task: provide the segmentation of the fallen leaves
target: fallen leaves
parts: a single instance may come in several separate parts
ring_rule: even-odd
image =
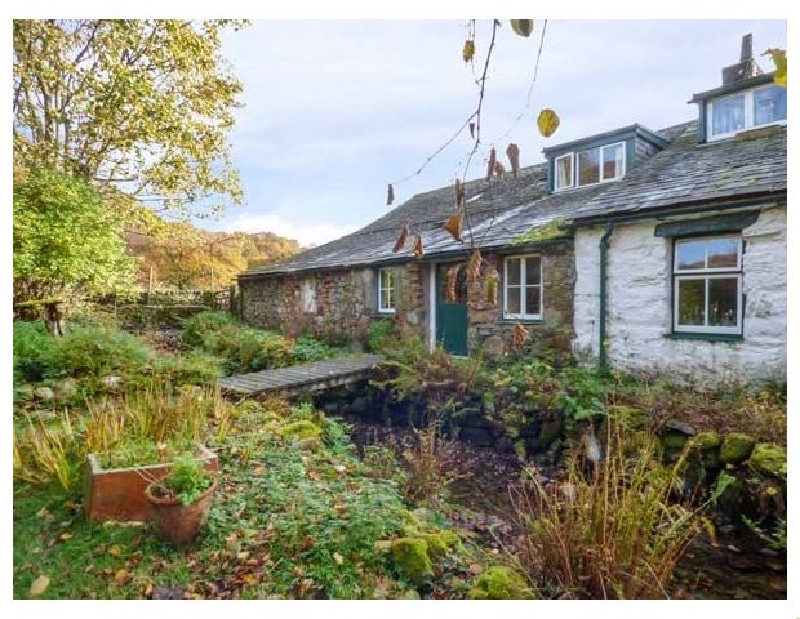
[[[529,340],[530,336],[529,331],[519,323],[516,323],[514,327],[513,336],[513,340],[515,348],[519,349]]]
[[[38,596],[43,594],[49,586],[50,580],[47,575],[39,575],[33,582],[28,593],[32,596]]]
[[[108,549],[107,553],[113,556],[119,557],[121,554],[121,548],[118,544],[114,544]]]
[[[331,555],[333,559],[336,564],[341,566],[343,564],[344,560],[343,556],[337,552],[335,552]]]

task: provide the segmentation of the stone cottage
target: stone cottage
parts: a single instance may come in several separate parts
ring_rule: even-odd
[[[699,119],[655,131],[636,124],[544,149],[544,163],[521,169],[519,176],[476,180],[466,184],[466,225],[461,243],[442,227],[456,209],[456,193],[453,186],[419,194],[355,233],[279,262],[240,274],[241,314],[247,322],[288,332],[336,333],[362,339],[372,321],[389,317],[406,324],[432,347],[439,343],[452,354],[465,355],[479,349],[491,357],[511,352],[514,327],[522,324],[530,334],[526,347],[529,352],[560,351],[620,368],[738,379],[786,377],[786,91],[757,69],[745,36],[740,63],[724,69],[722,86],[693,96]],[[472,248],[479,248],[482,258],[479,277],[466,267]],[[408,224],[412,237],[398,253],[394,251],[399,231]],[[419,232],[424,252],[419,258],[412,255],[413,235]],[[445,295],[446,282],[455,283]]]

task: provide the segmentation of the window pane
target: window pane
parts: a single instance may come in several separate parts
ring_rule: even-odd
[[[572,165],[572,155],[570,155],[556,160],[556,188],[569,187],[573,186]]]
[[[531,315],[539,315],[541,312],[541,289],[538,287],[527,287],[525,290],[525,313]]]
[[[506,270],[507,284],[510,285],[520,285],[520,270],[521,260],[518,258],[512,258],[507,260],[507,272]]]
[[[716,239],[707,241],[707,268],[736,268],[738,265],[739,240],[735,238],[724,238],[722,239]]]
[[[745,101],[744,94],[743,94],[718,101],[714,101],[712,105],[712,135],[716,135],[728,133],[743,129],[745,124]]]
[[[389,291],[383,287],[380,292],[381,306],[379,306],[383,309],[390,309],[389,300]]]
[[[619,144],[612,146],[603,148],[603,179],[613,179],[622,176],[623,166],[623,144]]]
[[[726,278],[722,279],[709,279],[709,326],[737,326],[738,318],[738,278]]]
[[[599,148],[589,150],[578,153],[578,185],[584,185],[599,182],[600,178]]]
[[[683,241],[676,244],[677,260],[677,270],[683,270],[705,269],[705,255],[706,241]]]
[[[705,279],[677,279],[678,291],[678,325],[705,325]]]
[[[526,285],[539,285],[541,282],[541,259],[538,257],[534,257],[530,258],[526,258],[525,275]]]
[[[518,314],[521,312],[520,301],[521,287],[507,287],[506,306],[506,312],[509,314]]]
[[[754,91],[754,124],[759,125],[787,119],[787,100],[786,89],[779,86],[769,86],[771,87],[761,89]]]

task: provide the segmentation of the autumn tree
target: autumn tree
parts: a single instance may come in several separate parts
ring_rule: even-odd
[[[228,201],[241,202],[242,193],[239,177],[231,162],[227,135],[233,125],[233,111],[243,87],[221,55],[220,33],[225,27],[240,28],[243,23],[227,20],[186,21],[182,20],[15,20],[13,24],[13,114],[15,163],[29,167],[46,167],[101,184],[112,184],[141,199],[156,199],[157,207],[187,214],[204,215],[222,210]],[[212,196],[219,201],[208,204]]]

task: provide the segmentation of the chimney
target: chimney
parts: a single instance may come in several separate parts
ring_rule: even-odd
[[[748,34],[742,37],[740,61],[737,63],[722,69],[722,85],[724,86],[759,75],[764,73],[756,63],[753,57],[752,48],[752,34]]]

